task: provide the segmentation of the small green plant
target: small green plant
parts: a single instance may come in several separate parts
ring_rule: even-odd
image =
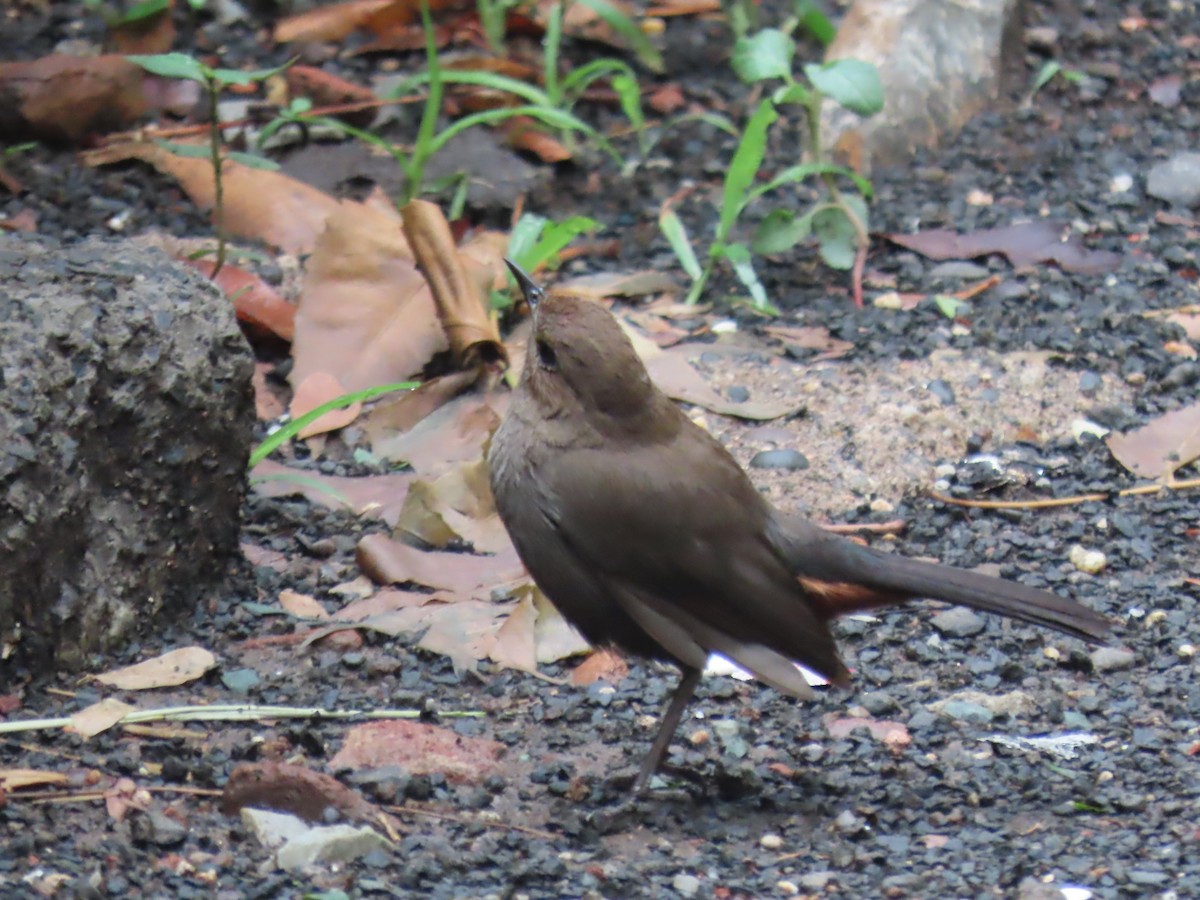
[[[853,171],[824,161],[818,117],[825,96],[866,117],[882,109],[882,90],[876,70],[868,64],[850,59],[804,66],[805,81],[796,80],[792,72],[795,43],[785,31],[765,29],[736,43],[731,63],[739,76],[750,84],[779,79],[784,84],[758,104],[742,132],[723,182],[719,217],[703,265],[678,215],[668,205],[659,216],[660,227],[692,283],[686,298],[689,303],[697,302],[718,262],[727,261],[749,293],[754,307],[764,311],[773,310],[753,265],[753,254],[779,254],[814,235],[823,260],[833,268],[850,269],[869,238],[866,199],[873,193],[870,183]],[[765,183],[755,184],[764,157],[770,128],[779,119],[779,107],[798,104],[804,112],[808,127],[810,161],[789,167]],[[751,203],[785,185],[800,183],[814,176],[821,180],[823,197],[802,215],[784,207],[770,211],[762,220],[749,245],[732,240],[736,224]],[[844,177],[854,185],[855,192],[843,191],[837,180]]]
[[[247,71],[211,67],[186,54],[174,52],[160,55],[129,55],[126,59],[149,72],[163,77],[195,81],[205,88],[209,103],[210,139],[208,148],[196,145],[162,141],[156,143],[174,154],[209,159],[213,168],[214,182],[214,228],[217,240],[216,258],[210,278],[215,278],[225,263],[226,255],[226,238],[224,224],[224,203],[222,171],[222,135],[218,109],[218,97],[221,90],[229,85],[247,85],[263,81],[287,68],[292,62],[271,69]],[[258,168],[277,168],[273,162],[257,155],[230,151],[228,157],[242,164]]]
[[[304,414],[289,421],[273,432],[252,450],[247,467],[252,470],[276,449],[299,434],[304,428],[328,412],[340,409],[393,392],[412,390],[418,386],[418,382],[404,382],[373,387],[345,394],[324,403]]]
[[[1030,106],[1038,92],[1057,76],[1071,84],[1079,84],[1086,80],[1087,76],[1084,72],[1063,67],[1057,60],[1048,60],[1041,66],[1025,99],[1022,104],[1025,108]]]
[[[505,256],[527,271],[532,272],[546,264],[555,265],[558,261],[558,255],[579,235],[592,232],[600,227],[599,222],[584,216],[574,216],[560,222],[554,222],[543,216],[531,213],[524,213],[511,231]],[[491,300],[494,309],[503,309],[511,306],[511,298],[501,292],[493,292]]]

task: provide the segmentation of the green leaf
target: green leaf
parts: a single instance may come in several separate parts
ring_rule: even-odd
[[[143,0],[143,2],[137,3],[116,20],[116,25],[126,25],[135,23],[145,20],[163,12],[169,8],[171,0]]]
[[[853,59],[839,59],[823,64],[807,64],[804,68],[805,74],[816,89],[848,109],[862,116],[872,116],[882,109],[884,100],[882,86],[877,69],[869,63]]]
[[[156,55],[129,55],[126,59],[153,74],[169,78],[190,80],[206,84],[211,76],[212,70],[187,54],[176,52]]]
[[[754,269],[751,256],[749,251],[743,244],[732,244],[724,247],[723,254],[730,262],[738,279],[747,289],[752,299],[754,308],[765,311],[775,311],[767,296],[766,292]]]
[[[177,156],[188,158],[211,158],[212,150],[210,145],[188,144],[160,140],[156,140],[155,144]]]
[[[791,68],[796,44],[791,37],[778,29],[767,28],[750,37],[739,39],[735,44],[730,62],[737,76],[748,83],[776,78],[787,79],[791,77]]]
[[[718,244],[725,244],[737,219],[750,197],[749,192],[764,156],[768,128],[778,119],[778,114],[770,100],[762,100],[748,123],[728,169],[723,187],[722,202],[716,240]]]
[[[641,136],[644,132],[645,122],[640,100],[640,89],[636,78],[631,74],[617,74],[611,79],[612,88],[617,94],[619,104],[630,123]]]
[[[751,246],[755,253],[767,255],[785,252],[811,235],[813,212],[797,217],[791,210],[777,209],[770,212],[759,225],[755,232]]]
[[[444,129],[430,142],[427,156],[431,156],[443,148],[448,141],[458,134],[476,125],[500,121],[520,116],[526,116],[543,122],[561,130],[573,130],[581,133],[616,160],[621,162],[621,157],[606,138],[573,114],[557,109],[531,105],[515,106],[486,110],[463,117]]]
[[[956,316],[960,307],[963,302],[957,298],[949,295],[937,294],[933,299],[939,310],[946,318],[953,320]]]
[[[221,68],[213,70],[213,75],[216,81],[222,85],[246,85],[261,82],[274,75],[284,71],[296,62],[298,58],[294,58],[281,65],[270,69],[245,71]]]
[[[782,86],[776,90],[772,96],[773,101],[778,105],[795,104],[806,104],[810,102],[811,91],[801,83],[797,82]]]
[[[268,171],[279,171],[280,165],[274,161],[261,155],[244,152],[232,151],[227,153],[227,158],[250,168]]]
[[[556,261],[559,253],[573,240],[581,234],[593,232],[600,227],[600,223],[585,216],[573,216],[561,222],[550,222],[545,226],[541,238],[528,254],[526,268],[532,270],[547,262]]]
[[[673,209],[667,208],[659,214],[659,226],[685,272],[694,282],[698,282],[702,276],[701,267],[685,227]]]
[[[549,219],[543,216],[526,212],[520,218],[511,231],[506,256],[528,271],[533,268],[529,263],[529,256],[545,227],[549,223]]]
[[[863,195],[869,197],[873,194],[873,187],[870,181],[850,169],[830,163],[806,163],[789,167],[767,182],[752,189],[751,196],[755,198],[789,183],[799,183],[811,176],[828,174],[839,175],[849,178]]]
[[[825,263],[832,268],[845,271],[852,267],[857,249],[856,231],[844,211],[838,207],[828,206],[821,209],[814,214],[812,222],[812,229],[818,241],[820,255]]]
[[[641,27],[620,10],[605,0],[578,0],[585,6],[593,10],[602,21],[627,41],[642,64],[652,72],[659,73],[664,72],[664,64],[660,53],[649,40]]]
[[[373,387],[343,395],[327,402],[282,426],[263,441],[251,452],[247,466],[252,469],[277,448],[300,432],[306,426],[328,412],[392,392],[411,390],[418,386],[418,382],[405,382]]]
[[[1048,60],[1043,64],[1039,70],[1032,86],[1031,93],[1036,93],[1057,75],[1061,71],[1062,67],[1058,61],[1054,60]]]
[[[720,130],[735,138],[740,138],[740,133],[735,124],[726,115],[704,111],[683,114],[672,121],[665,127],[670,128],[692,121],[702,122]]]
[[[796,0],[793,4],[793,10],[799,26],[813,36],[823,47],[827,47],[832,42],[836,35],[836,29],[817,3],[813,0]]]
[[[582,94],[586,87],[598,79],[619,74],[625,74],[633,78],[633,71],[624,61],[608,58],[602,58],[584,65],[572,71],[561,80],[561,89],[564,94],[573,92],[577,95]]]

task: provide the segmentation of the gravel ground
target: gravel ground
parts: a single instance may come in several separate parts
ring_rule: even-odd
[[[899,550],[961,566],[998,565],[1002,574],[1063,589],[1123,623],[1105,650],[1020,625],[915,607],[837,626],[855,687],[801,706],[753,683],[707,678],[669,756],[675,767],[651,796],[629,806],[621,790],[646,749],[676,675],[639,663],[617,684],[576,688],[509,671],[460,676],[448,661],[372,635],[359,650],[246,648],[241,641],[291,630],[249,607],[289,587],[334,602],[328,588],[354,577],[353,540],[369,525],[295,501],[251,499],[245,512],[245,540],[284,554],[282,570],[248,566],[227,598],[115,659],[97,660],[96,671],[189,643],[211,647],[227,672],[251,667],[259,678],[247,694],[233,694],[216,673],[200,684],[139,698],[143,706],[216,701],[484,710],[486,718],[443,720],[452,730],[503,744],[499,770],[481,784],[453,785],[441,776],[348,777],[369,799],[452,816],[406,812],[398,850],[300,876],[275,871],[247,829],[204,794],[153,793],[153,811],[115,822],[100,802],[0,804],[0,880],[6,897],[37,896],[51,874],[65,877],[60,896],[277,897],[341,888],[351,896],[450,897],[1055,897],[1063,884],[1083,886],[1102,898],[1200,896],[1200,674],[1195,656],[1200,510],[1190,492],[1126,497],[1055,510],[989,512],[943,507],[921,496],[940,477],[961,488],[960,460],[975,450],[1033,453],[1049,493],[1113,492],[1134,483],[1099,442],[1074,439],[1068,423],[1079,416],[1122,429],[1194,401],[1200,367],[1163,346],[1181,332],[1142,313],[1196,302],[1196,220],[1145,195],[1147,171],[1173,153],[1194,147],[1198,124],[1199,10],[1188,1],[1141,3],[1142,27],[1102,3],[1086,17],[1053,3],[1030,3],[1029,25],[1058,29],[1054,58],[1089,75],[1082,85],[1054,80],[1027,110],[984,116],[952,144],[897,171],[876,173],[875,227],[886,231],[946,225],[963,231],[1043,216],[1084,225],[1095,246],[1123,252],[1123,265],[1110,276],[1070,275],[1046,266],[1017,274],[999,260],[978,265],[1003,283],[973,301],[968,327],[954,327],[929,303],[911,312],[850,306],[844,279],[801,256],[767,265],[761,274],[790,324],[822,324],[854,346],[845,359],[812,365],[757,350],[705,355],[700,367],[719,387],[808,398],[808,414],[770,433],[708,415],[703,418],[746,461],[765,445],[801,451],[809,471],[751,470],[774,501],[835,521],[905,520]],[[92,771],[154,787],[222,788],[236,763],[287,758],[320,769],[342,746],[345,724],[307,722],[265,727],[211,726],[195,739],[153,740],[109,732],[88,741],[56,733],[3,741],[5,765],[62,770],[83,786]],[[33,206],[43,232],[69,238],[102,231],[114,204],[131,206],[137,226],[201,235],[205,226],[170,185],[141,169],[82,171],[68,154],[39,148],[9,165],[31,192],[4,207]],[[620,267],[672,264],[654,223],[658,202],[687,178],[714,184],[729,147],[707,131],[663,142],[675,165],[644,168],[628,181],[602,169],[599,191],[587,191],[588,172],[565,170],[532,206],[553,215],[586,211],[622,236]],[[959,288],[964,274],[894,247],[877,244],[868,266],[903,292]],[[63,716],[100,698],[96,686],[63,677],[23,684],[24,716]],[[43,25],[3,49],[8,60],[63,39],[75,7],[57,3]],[[1185,74],[1182,103],[1167,108],[1147,100],[1146,86],[1170,74]],[[1103,551],[1107,564],[1098,575],[1082,574],[1067,559],[1074,544]],[[707,26],[681,22],[670,27],[681,47],[711,39]],[[1087,735],[1086,741],[1020,745],[1022,737]],[[1038,433],[1035,449],[1017,447],[1023,425]],[[992,194],[992,205],[968,205],[969,191]],[[738,94],[727,82],[696,89]]]

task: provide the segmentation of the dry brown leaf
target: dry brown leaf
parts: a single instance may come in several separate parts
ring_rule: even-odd
[[[338,621],[347,622],[355,622],[403,609],[422,606],[440,599],[445,599],[442,595],[392,589],[384,589],[374,594],[351,602],[337,612],[334,618]]]
[[[66,730],[76,733],[87,739],[107,730],[117,724],[127,715],[136,711],[137,707],[124,703],[113,698],[106,698],[71,715],[71,723]]]
[[[345,2],[318,7],[284,18],[275,25],[273,37],[277,43],[330,41],[339,42],[358,29],[366,26],[375,15],[394,5],[397,0],[349,0]]]
[[[404,393],[394,400],[383,400],[372,408],[363,419],[362,427],[372,444],[408,430],[479,381],[480,369],[471,369],[453,372],[427,380],[415,389]]]
[[[301,254],[312,250],[328,218],[340,208],[339,200],[281,173],[248,167],[227,159],[222,168],[224,191],[224,223],[229,235],[263,241],[288,253]],[[179,156],[156,144],[145,142],[130,142],[104,147],[81,154],[86,165],[97,166],[134,159],[142,160],[175,179],[198,207],[209,211],[213,207],[215,195],[212,164],[207,159]],[[343,201],[346,207],[361,211],[362,207],[349,201]]]
[[[360,567],[378,583],[412,583],[449,591],[457,597],[488,597],[493,587],[509,584],[524,577],[524,570],[514,551],[494,556],[481,556],[459,553],[421,551],[375,533],[360,539],[356,552]]]
[[[252,378],[252,387],[254,392],[256,415],[259,420],[266,421],[273,420],[284,414],[286,407],[280,397],[279,392],[274,385],[268,382],[267,375],[275,368],[273,363],[256,362]]]
[[[308,375],[296,385],[289,411],[294,420],[324,404],[349,392],[332,374],[318,370]],[[356,401],[348,406],[326,412],[300,430],[297,436],[303,439],[337,430],[353,422],[362,410],[362,401]]]
[[[271,498],[299,495],[303,496],[311,502],[332,509],[351,509],[358,515],[379,519],[391,526],[395,524],[410,484],[416,478],[410,472],[358,477],[325,475],[312,470],[294,469],[267,458],[253,469],[252,488],[260,496]]]
[[[408,535],[437,549],[443,549],[457,538],[470,543],[478,553],[496,554],[511,551],[511,541],[497,514],[491,494],[486,463],[481,459],[456,467],[433,481],[417,480],[411,485],[395,529],[397,536]]]
[[[409,430],[401,434],[382,437],[371,442],[371,453],[382,459],[407,463],[421,477],[434,478],[462,463],[480,460],[483,448],[499,424],[502,412],[495,407],[507,402],[507,394],[485,397],[471,393],[461,395],[433,412]]]
[[[764,421],[794,414],[802,407],[792,402],[750,401],[734,403],[716,392],[690,363],[687,357],[696,352],[693,348],[675,348],[671,350],[661,351],[647,359],[643,354],[643,359],[654,383],[669,396],[676,400],[697,405],[716,413],[747,420]],[[658,346],[650,344],[656,351]]]
[[[496,632],[488,656],[498,664],[511,668],[532,672],[537,672],[537,649],[535,635],[535,630],[538,614],[531,593],[527,593],[511,610],[503,623]]]
[[[668,275],[655,269],[629,272],[605,271],[577,277],[555,284],[549,293],[584,297],[599,301],[610,297],[638,297],[666,293],[677,293],[680,286]],[[699,309],[693,305],[684,307],[689,317],[695,317]]]
[[[301,618],[318,619],[324,620],[330,618],[329,614],[321,604],[314,597],[289,589],[285,589],[280,592],[279,598],[280,606],[290,614]]]
[[[295,306],[283,299],[273,287],[257,275],[226,262],[218,273],[215,283],[232,302],[239,321],[253,328],[273,334],[289,343],[294,336]],[[183,256],[176,259],[200,271],[210,279],[216,262],[205,258],[198,259]]]
[[[1114,252],[1088,248],[1083,242],[1082,237],[1067,224],[1044,219],[989,229],[983,229],[961,234],[949,229],[932,229],[915,233],[895,233],[882,235],[889,241],[935,260],[969,259],[996,254],[1004,255],[1016,269],[1042,262],[1052,262],[1065,271],[1089,274],[1105,273],[1117,269],[1122,256]]]
[[[349,391],[402,381],[420,372],[433,355],[448,347],[431,294],[412,257],[412,252],[395,220],[364,207],[346,205],[331,215],[309,261],[297,311],[291,383],[296,386],[316,371],[332,375]]]
[[[853,343],[833,337],[826,328],[817,326],[766,326],[766,333],[788,345],[793,345],[803,349],[816,351],[815,355],[811,357],[811,361],[817,361],[840,358],[854,348]]]
[[[538,663],[549,663],[588,652],[592,647],[571,624],[567,622],[543,593],[530,582],[530,588],[533,604],[537,612],[537,617],[535,626],[536,658]]]
[[[629,672],[628,664],[620,653],[609,648],[602,648],[592,653],[572,671],[571,678],[572,683],[578,686],[586,686],[600,680],[615,684],[622,680]]]
[[[481,363],[504,361],[504,348],[488,304],[488,291],[503,267],[503,255],[507,242],[478,235],[460,253],[441,208],[427,201],[413,200],[401,210],[405,234],[431,290],[438,315],[455,361],[459,368],[472,368]]]
[[[1177,470],[1200,457],[1200,404],[1193,405],[1163,414],[1143,427],[1127,433],[1110,435],[1106,442],[1117,461],[1138,476],[1168,482]]]
[[[124,667],[93,677],[100,683],[125,690],[138,690],[183,685],[200,677],[217,665],[216,658],[209,650],[196,646],[174,650],[131,666]]]
[[[55,54],[34,60],[0,63],[0,120],[5,122],[5,143],[13,143],[24,138],[75,144],[90,134],[105,133],[131,127],[152,108],[144,87],[148,77],[145,71],[118,54],[87,57]]]

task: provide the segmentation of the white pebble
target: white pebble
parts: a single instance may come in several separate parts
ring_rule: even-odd
[[[776,889],[781,893],[787,896],[793,896],[798,894],[800,889],[795,883],[786,880],[782,880],[776,883]]]
[[[776,834],[764,834],[760,839],[759,843],[763,849],[775,851],[781,849],[783,845],[783,841],[782,837]]]
[[[1104,569],[1107,561],[1105,554],[1100,551],[1086,548],[1080,545],[1073,545],[1069,552],[1069,560],[1078,570],[1091,574],[1097,574]]]

